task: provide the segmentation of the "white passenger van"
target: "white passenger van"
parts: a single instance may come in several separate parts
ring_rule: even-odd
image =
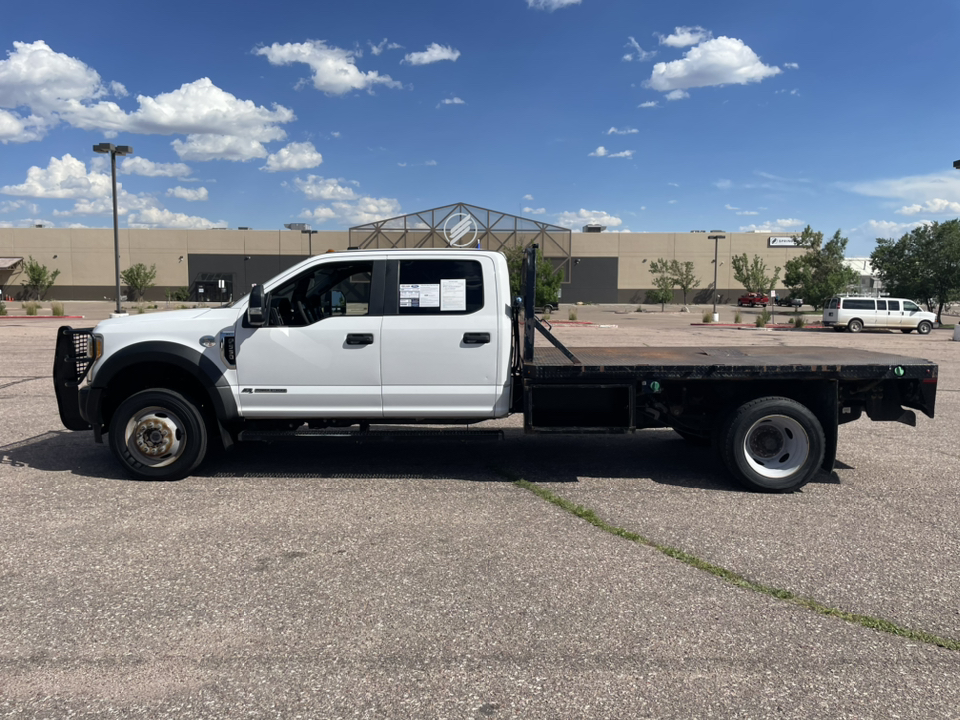
[[[928,334],[934,326],[936,315],[921,309],[913,300],[899,298],[847,297],[833,297],[826,303],[823,313],[823,326],[831,326],[838,331],[846,330],[856,333],[865,328],[878,328],[899,329],[904,333],[910,333],[915,329],[921,334]]]

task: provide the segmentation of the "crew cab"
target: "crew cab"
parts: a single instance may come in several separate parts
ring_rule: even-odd
[[[506,259],[498,252],[456,249],[351,251],[311,257],[259,286],[230,306],[107,319],[91,329],[59,328],[53,375],[61,421],[69,430],[90,430],[96,443],[105,439],[126,473],[140,480],[176,480],[194,473],[213,443],[227,448],[242,441],[402,438],[404,427],[413,427],[419,436],[448,433],[463,439],[501,433],[475,424],[521,412],[526,433],[624,433],[646,428],[670,428],[693,443],[715,444],[732,476],[750,489],[777,492],[795,490],[835,463],[839,425],[867,414],[872,420],[915,422],[914,408],[933,417],[938,367],[927,360],[837,348],[759,347],[565,347],[535,315],[536,245],[525,251],[522,295],[512,296]],[[538,332],[549,345],[535,345]]]
[[[738,306],[748,306],[753,307],[759,305],[766,307],[770,302],[769,298],[766,294],[753,292],[749,292],[739,297],[737,302]]]

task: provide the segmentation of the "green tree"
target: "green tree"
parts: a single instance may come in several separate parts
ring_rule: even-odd
[[[680,289],[683,296],[683,303],[686,307],[688,293],[700,286],[700,279],[694,275],[694,265],[693,261],[680,262],[676,260],[672,260],[670,264],[670,269],[674,282]]]
[[[858,273],[844,264],[844,254],[848,241],[838,230],[830,240],[824,243],[822,232],[814,232],[808,224],[797,240],[798,245],[807,249],[805,254],[788,260],[785,265],[785,283],[795,297],[801,297],[815,309],[821,309],[829,298],[847,289],[858,282]]]
[[[20,283],[25,289],[28,296],[34,295],[36,300],[42,300],[48,291],[54,284],[60,273],[59,269],[50,272],[47,267],[29,256],[27,261],[24,264],[23,271],[26,278]]]
[[[874,271],[883,284],[884,289],[892,295],[915,299],[926,304],[929,310],[936,313],[939,322],[945,305],[960,298],[960,218],[945,222],[919,226],[897,240],[878,238],[876,247],[871,255],[871,261]]]
[[[661,312],[663,312],[665,303],[673,301],[673,293],[676,282],[668,261],[659,257],[657,260],[651,262],[649,268],[650,272],[653,276],[654,289],[647,292],[648,301],[661,304]]]
[[[548,305],[558,305],[560,287],[563,280],[563,268],[552,269],[551,264],[544,259],[541,248],[537,248],[537,270],[535,300],[535,306],[542,307]],[[523,260],[525,248],[519,246],[505,250],[504,254],[507,260],[512,297],[518,297],[521,293]]]
[[[775,287],[779,279],[781,268],[775,265],[772,277],[768,276],[766,263],[757,255],[753,255],[752,262],[745,253],[738,256],[732,256],[731,261],[735,279],[744,286],[747,292],[764,293],[768,292]]]
[[[146,290],[154,286],[156,277],[156,267],[154,263],[149,269],[142,263],[138,263],[121,272],[121,278],[125,284],[129,287],[135,296],[135,300],[141,300]]]

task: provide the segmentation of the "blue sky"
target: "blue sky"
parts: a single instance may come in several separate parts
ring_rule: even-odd
[[[644,2],[640,0],[489,0],[483,3],[377,0],[333,2],[201,2],[129,3],[94,1],[7,4],[0,29],[0,226],[106,227],[112,223],[108,161],[91,151],[97,142],[133,145],[136,154],[119,160],[121,226],[198,228],[218,226],[275,229],[293,221],[331,230],[455,202],[466,202],[576,228],[592,221],[620,231],[756,230],[766,232],[801,230],[807,223],[829,235],[839,228],[851,240],[847,255],[868,255],[877,237],[898,237],[918,223],[960,217],[960,132],[959,55],[960,5],[955,0],[887,1]]]

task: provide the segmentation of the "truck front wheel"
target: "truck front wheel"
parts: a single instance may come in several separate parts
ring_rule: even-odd
[[[793,400],[780,397],[765,397],[745,403],[730,415],[724,425],[720,440],[720,449],[727,468],[741,484],[750,489],[765,492],[789,492],[799,489],[815,476],[823,460],[825,449],[824,431],[816,416],[805,406]]]
[[[110,423],[109,442],[112,451],[128,474],[137,480],[177,480],[187,476],[204,458],[207,447],[206,427],[200,412],[191,401],[175,391],[153,389],[137,393],[128,398],[117,408]]]

